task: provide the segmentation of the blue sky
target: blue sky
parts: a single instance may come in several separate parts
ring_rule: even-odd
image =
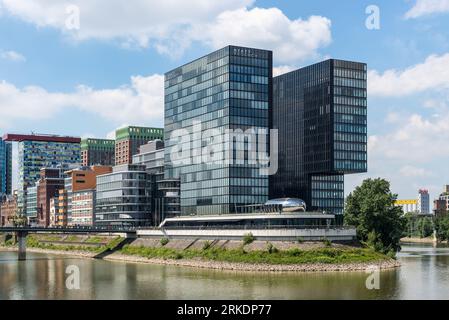
[[[210,0],[174,1],[138,0],[133,1],[103,0],[96,1],[82,0],[0,0],[0,132],[33,132],[83,136],[110,137],[116,128],[126,124],[163,126],[163,73],[169,70],[227,44],[246,45],[274,50],[276,72],[280,73],[330,57],[367,62],[369,69],[369,174],[347,176],[346,191],[350,191],[366,177],[384,177],[391,180],[393,189],[402,198],[415,198],[419,188],[428,188],[434,198],[449,180],[447,137],[449,133],[449,0],[330,1]],[[377,5],[380,15],[380,29],[370,30],[364,25],[368,15],[364,10],[370,5]]]

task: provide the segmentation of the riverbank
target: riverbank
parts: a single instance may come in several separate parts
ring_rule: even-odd
[[[225,242],[226,246],[214,247],[208,242],[191,244],[186,248],[186,240],[173,241],[163,244],[159,241],[137,240],[135,245],[127,245],[121,250],[103,257],[104,260],[113,261],[162,265],[167,265],[206,269],[243,271],[282,272],[337,272],[364,271],[375,266],[382,270],[396,268],[400,266],[399,262],[384,255],[370,249],[338,244],[280,242],[280,243],[267,243],[259,241],[244,245],[240,242]],[[42,248],[28,247],[29,252],[54,254],[84,258],[93,258],[99,254],[96,252],[70,249],[59,250],[53,247]],[[0,247],[2,251],[17,251],[15,247]],[[143,243],[147,246],[139,245]]]
[[[273,264],[259,263],[255,264],[245,263],[238,263],[223,261],[219,261],[195,259],[186,259],[178,260],[172,259],[150,258],[139,256],[132,256],[119,253],[113,253],[103,260],[126,262],[167,265],[207,269],[222,270],[241,271],[264,272],[341,272],[364,271],[370,268],[377,267],[381,270],[393,269],[400,267],[400,263],[394,259],[390,259],[378,261],[374,261],[365,263],[339,263],[335,264],[317,263],[295,264]]]
[[[403,237],[405,238],[401,238],[400,241],[402,243],[421,243],[432,244],[437,242],[435,238],[433,237],[422,238],[414,237]]]

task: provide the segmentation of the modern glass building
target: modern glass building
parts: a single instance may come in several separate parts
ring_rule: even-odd
[[[158,225],[166,218],[172,217],[180,215],[180,182],[179,178],[167,179],[164,178],[164,144],[162,140],[154,140],[140,147],[140,153],[133,156],[133,164],[145,165],[151,184],[151,201],[153,221],[154,225]]]
[[[272,102],[272,51],[232,46],[228,46],[175,69],[165,74],[165,179],[181,178],[181,214],[186,215],[197,214],[201,215],[235,213],[243,205],[262,203],[268,200],[268,177],[260,174],[260,165],[249,161],[249,150],[253,147],[260,152],[255,141],[245,137],[238,143],[234,136],[228,134],[230,130],[240,130],[244,132],[249,129],[260,130],[267,135],[270,127],[270,109]],[[202,154],[206,146],[216,146],[224,151],[217,151],[219,161],[204,161]],[[215,129],[222,137],[210,136],[211,129]],[[180,157],[174,162],[173,155]],[[237,156],[242,151],[245,157]],[[185,133],[182,137],[179,130]],[[237,160],[244,157],[242,162]]]
[[[148,226],[152,226],[151,205],[151,185],[145,166],[132,164],[130,165],[122,165],[113,167],[113,173],[97,176],[97,188],[95,210],[95,225],[102,226],[120,226],[127,227]]]
[[[362,63],[330,59],[274,78],[273,118],[273,128],[279,131],[279,171],[270,178],[270,198],[293,197],[304,199],[309,210],[323,210],[338,214],[343,213],[344,201],[344,174],[367,172],[367,65]]]
[[[0,139],[0,199],[2,195],[8,195],[12,194],[12,147],[11,143],[4,141]]]
[[[31,186],[27,188],[26,203],[26,208],[27,216],[30,218],[37,218],[38,204],[37,200],[38,182],[36,182],[35,186]]]
[[[28,187],[33,186],[35,182],[39,180],[41,168],[49,168],[80,163],[80,138],[72,137],[66,137],[51,135],[27,135],[7,134],[3,140],[18,142],[18,162],[19,167],[18,184],[18,207],[23,208],[26,212],[26,192]]]

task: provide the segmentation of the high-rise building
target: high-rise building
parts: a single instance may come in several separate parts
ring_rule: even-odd
[[[422,189],[420,189],[418,195],[418,212],[421,214],[430,214],[430,196],[428,190]]]
[[[151,205],[151,183],[144,165],[125,165],[115,166],[112,173],[97,176],[97,186],[95,210],[95,225],[102,226],[120,226],[127,227],[152,226]]]
[[[278,130],[279,138],[279,168],[277,174],[270,177],[270,198],[295,197],[304,199],[309,210],[322,210],[342,215],[344,204],[344,174],[367,172],[367,65],[362,63],[331,59],[275,77],[273,81],[273,110],[272,114],[273,128]]]
[[[12,147],[11,143],[4,141],[0,139],[0,195],[10,195],[12,192]]]
[[[434,208],[433,208],[435,216],[445,216],[448,214],[449,210],[449,185],[445,185],[444,188],[443,192],[439,195],[438,199],[434,200]]]
[[[151,200],[152,220],[154,225],[159,225],[164,219],[180,215],[180,181],[178,178],[168,179],[164,179],[164,144],[162,140],[154,140],[140,147],[140,153],[133,156],[133,164],[145,165],[151,184]]]
[[[116,130],[115,153],[115,165],[132,164],[132,156],[138,153],[141,145],[145,144],[149,141],[159,139],[163,139],[163,129],[159,128],[141,127],[130,126]]]
[[[88,138],[81,140],[81,162],[82,166],[102,165],[111,166],[115,165],[115,140],[101,139]]]
[[[73,164],[80,164],[80,138],[72,137],[66,137],[50,135],[29,135],[7,134],[4,138],[5,141],[14,141],[18,142],[18,167],[19,171],[18,178],[18,207],[23,209],[26,215],[26,196],[27,188],[34,185],[40,178],[40,169]]]
[[[166,73],[165,78],[165,175],[166,179],[181,178],[181,211],[183,215],[198,214],[222,214],[238,212],[240,208],[246,205],[262,203],[268,200],[268,176],[260,174],[260,164],[249,162],[249,150],[256,144],[246,138],[240,143],[233,143],[235,138],[225,131],[254,129],[267,135],[270,127],[270,110],[272,102],[272,51],[232,46],[228,46]],[[220,158],[225,161],[203,162],[200,150],[207,145],[225,146]],[[210,128],[224,135],[220,142],[209,136]],[[173,162],[172,155],[182,150],[179,161]],[[237,154],[244,152],[243,162]],[[187,139],[187,143],[180,143],[179,139]],[[186,135],[180,137],[182,130]]]

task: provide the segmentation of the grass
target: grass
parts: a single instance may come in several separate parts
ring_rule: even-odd
[[[73,245],[67,244],[65,245],[61,244],[43,243],[38,240],[35,236],[29,235],[27,238],[27,246],[32,248],[36,248],[49,250],[70,251],[84,251],[94,253],[100,253],[113,248],[119,244],[123,240],[120,236],[115,238],[111,241],[104,245],[100,246],[93,246]]]
[[[388,257],[373,250],[368,248],[338,249],[340,248],[323,248],[312,250],[306,250],[292,249],[284,251],[275,250],[257,251],[253,251],[247,252],[242,249],[233,249],[211,248],[207,250],[188,249],[183,251],[168,248],[136,247],[127,245],[122,248],[121,253],[128,255],[135,255],[150,258],[173,259],[199,259],[217,261],[240,263],[261,264],[306,264],[317,263],[334,264],[357,263],[364,263],[389,259]]]

